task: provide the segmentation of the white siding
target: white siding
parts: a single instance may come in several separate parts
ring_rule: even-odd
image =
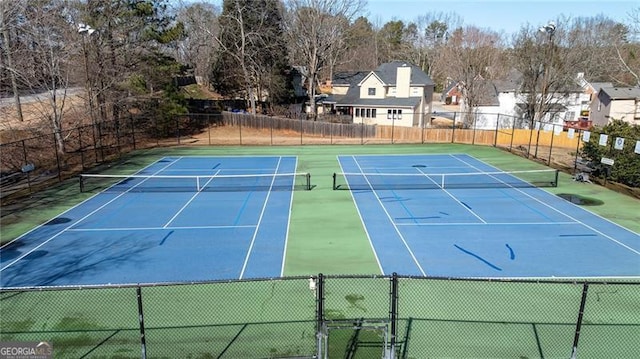
[[[610,117],[609,120],[613,120],[615,119],[624,121],[633,124],[638,124],[639,121],[634,120],[636,109],[636,100],[632,99],[626,100],[612,100],[611,105]]]
[[[379,81],[377,77],[373,76],[368,76],[362,83],[360,87],[360,98],[364,99],[369,98],[381,99],[385,97],[385,90],[383,84]],[[369,89],[374,87],[375,91],[375,95],[373,96],[369,95]]]

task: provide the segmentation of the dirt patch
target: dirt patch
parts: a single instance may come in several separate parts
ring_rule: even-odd
[[[53,109],[47,97],[42,96],[34,100],[25,100],[21,105],[23,121],[19,120],[18,113],[13,102],[7,102],[0,106],[0,143],[6,143],[32,137],[38,134],[52,132],[52,124],[50,119],[53,114]],[[58,107],[59,112],[62,108],[63,120],[63,125],[67,128],[71,128],[90,123],[90,118],[86,108],[86,103],[82,93],[76,93],[66,97],[64,101],[64,107],[61,103]]]

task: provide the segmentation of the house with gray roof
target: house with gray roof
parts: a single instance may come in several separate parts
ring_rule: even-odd
[[[358,72],[342,79],[336,78],[332,79],[333,91],[337,111],[352,116],[354,123],[403,126],[407,127],[422,126],[431,116],[431,104],[434,88],[434,83],[431,78],[415,65],[402,61],[393,61],[379,66],[376,70],[366,73]]]
[[[591,105],[590,115],[590,119],[594,125],[603,126],[607,124],[612,120],[621,120],[629,123],[633,125],[640,125],[640,87],[602,87],[598,92],[596,97]]]
[[[522,75],[519,71],[512,69],[504,78],[485,81],[480,88],[482,93],[480,103],[472,109],[465,108],[464,102],[461,106],[461,112],[473,112],[475,120],[474,127],[478,129],[492,130],[498,128],[527,127],[531,125],[524,117],[527,105],[527,94],[520,91],[522,80]],[[577,122],[585,112],[588,114],[594,86],[600,86],[600,83],[590,83],[584,79],[583,74],[577,74],[575,87],[567,88],[565,92],[551,94],[544,117],[534,124],[535,128],[550,131],[561,132],[567,122]]]

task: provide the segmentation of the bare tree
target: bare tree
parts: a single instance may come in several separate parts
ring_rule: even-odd
[[[211,41],[219,36],[218,18],[220,10],[212,4],[204,3],[192,3],[179,10],[178,16],[178,20],[185,24],[185,30],[189,36],[179,43],[179,49],[178,56],[181,61],[192,66],[197,79],[202,80],[202,83],[209,84],[209,75],[214,59],[214,54],[217,48],[217,41]]]
[[[511,53],[511,63],[522,75],[522,82],[519,92],[524,103],[523,114],[532,127],[537,122],[550,122],[557,112],[557,106],[563,103],[579,89],[578,74],[583,72],[587,77],[602,80],[610,78],[616,71],[612,65],[613,34],[618,25],[607,18],[597,18],[571,20],[567,18],[561,18],[537,28],[528,25],[522,28],[513,40],[514,47]]]
[[[622,31],[619,32],[619,37],[621,41],[616,42],[616,44],[620,44],[624,40],[629,40],[625,49],[621,49],[619,45],[616,48],[616,54],[623,67],[635,81],[635,86],[640,87],[640,7],[631,10],[629,14],[628,38],[625,39],[625,33]],[[624,52],[627,56],[623,55]]]
[[[446,69],[438,68],[439,58],[446,43],[450,33],[454,29],[458,28],[462,25],[462,21],[460,17],[454,13],[428,13],[417,17],[414,21],[417,30],[412,42],[412,50],[410,54],[410,60],[414,63],[422,68],[431,78],[435,79],[443,76],[448,73]]]
[[[13,69],[22,86],[29,89],[32,94],[39,94],[36,99],[40,102],[41,118],[47,120],[55,136],[57,151],[63,154],[65,149],[63,134],[64,115],[67,96],[67,92],[72,74],[75,70],[71,64],[73,42],[70,41],[75,31],[69,24],[66,17],[68,3],[64,0],[28,0],[20,13],[20,23],[14,23],[16,36],[22,47],[21,53],[23,57],[19,68]]]
[[[447,68],[450,76],[460,81],[464,95],[463,100],[467,115],[465,119],[466,125],[470,125],[473,120],[471,113],[475,107],[487,100],[489,81],[496,77],[495,69],[501,61],[502,51],[502,44],[500,34],[487,30],[483,30],[476,27],[466,27],[457,29],[451,33],[446,46],[442,48],[442,56],[439,60],[445,62],[442,66]]]
[[[1,56],[0,59],[0,67],[3,71],[8,72],[11,81],[11,85],[14,98],[14,102],[19,121],[24,121],[18,86],[16,68],[14,67],[12,51],[12,45],[10,33],[11,28],[15,26],[15,22],[22,10],[21,9],[23,3],[19,2],[14,2],[4,1],[0,3],[0,31],[2,34],[1,46],[4,50],[3,52],[6,58],[6,65],[3,64]]]
[[[363,8],[364,4],[362,0],[289,0],[286,4],[287,10],[285,18],[286,35],[288,40],[290,55],[294,62],[303,65],[306,73],[304,73],[308,80],[308,91],[311,115],[316,115],[315,99],[318,76],[325,67],[329,66],[331,58],[345,49],[337,50],[342,43],[347,29],[345,23],[351,23]]]
[[[629,52],[633,50],[632,35],[630,28],[623,24],[602,15],[591,17],[578,17],[567,23],[566,45],[561,44],[572,50],[567,55],[570,61],[575,63],[577,71],[583,72],[586,78],[593,80],[612,81],[621,84],[635,83],[637,79],[629,65],[634,66],[633,55]]]

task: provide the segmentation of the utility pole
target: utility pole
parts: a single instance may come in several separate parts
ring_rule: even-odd
[[[540,129],[542,126],[542,120],[547,111],[542,111],[549,106],[544,106],[547,102],[548,93],[549,71],[550,63],[551,65],[553,58],[553,37],[556,30],[556,26],[554,22],[549,22],[548,24],[539,28],[540,32],[548,35],[548,40],[547,42],[548,50],[544,52],[547,53],[543,66],[544,66],[544,70],[541,89],[541,98],[538,104],[538,108],[536,112],[536,116],[538,120],[536,144],[536,150],[535,148],[534,158],[537,158],[540,133]]]

